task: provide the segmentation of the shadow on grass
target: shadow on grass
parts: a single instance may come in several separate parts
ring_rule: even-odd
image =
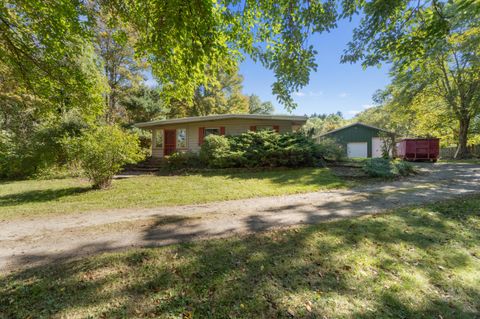
[[[65,316],[116,318],[156,317],[233,318],[320,318],[324,317],[371,318],[477,318],[480,310],[480,285],[478,281],[468,282],[464,280],[465,270],[479,273],[478,246],[480,242],[479,216],[480,196],[414,210],[404,209],[391,214],[346,220],[283,231],[272,231],[260,235],[187,243],[161,248],[146,248],[63,263],[53,261],[48,265],[7,275],[0,280],[0,306],[6,318]],[[158,239],[159,226],[174,224],[188,229],[187,220],[167,220],[159,218],[158,222],[144,233],[145,240],[153,245]],[[108,250],[110,244],[106,242],[93,247],[79,247],[77,249],[94,248],[100,251]],[[249,227],[258,231],[259,218],[254,216]]]
[[[0,196],[0,207],[5,206],[10,206],[21,205],[31,203],[45,202],[55,200],[67,196],[84,193],[92,190],[92,187],[71,187],[67,188],[57,189],[35,190],[18,193],[11,194]]]

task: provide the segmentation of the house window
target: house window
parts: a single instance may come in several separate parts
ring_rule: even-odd
[[[158,148],[162,148],[163,146],[163,129],[159,129],[155,131],[155,147]]]
[[[273,130],[273,126],[269,125],[257,125],[256,127],[256,131],[272,130]]]
[[[220,128],[205,128],[205,137],[213,134],[214,135],[220,135]]]
[[[186,130],[185,128],[181,128],[176,130],[177,134],[177,148],[187,148],[187,141]]]

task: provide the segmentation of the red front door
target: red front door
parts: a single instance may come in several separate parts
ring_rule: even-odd
[[[169,155],[175,152],[176,146],[176,130],[174,129],[172,130],[164,130],[164,156]]]

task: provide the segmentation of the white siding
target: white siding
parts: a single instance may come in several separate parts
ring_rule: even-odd
[[[250,126],[264,125],[279,126],[279,132],[282,133],[291,132],[293,128],[291,121],[265,120],[251,120],[237,119],[229,120],[225,120],[191,123],[168,126],[163,126],[152,129],[169,129],[186,128],[187,132],[187,149],[183,149],[194,152],[199,152],[200,146],[198,143],[198,133],[200,127],[210,128],[225,127],[225,135],[239,135],[246,132],[250,129]],[[163,149],[155,147],[155,134],[152,134],[152,157],[163,157]]]

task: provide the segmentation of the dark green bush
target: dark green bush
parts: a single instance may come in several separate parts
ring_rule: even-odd
[[[190,168],[198,168],[202,166],[200,160],[199,155],[191,152],[175,152],[166,158],[167,168],[171,170],[178,170]]]
[[[342,144],[339,143],[333,139],[325,138],[321,138],[323,139],[317,140],[317,151],[325,158],[323,159],[334,161],[339,161],[345,158],[346,154],[346,151]]]
[[[372,177],[393,178],[401,176],[406,176],[414,173],[414,168],[412,164],[404,161],[396,160],[391,160],[383,158],[373,158],[365,161],[363,168],[364,172],[368,175]]]
[[[207,166],[217,168],[242,167],[289,167],[312,166],[321,165],[323,157],[320,147],[310,138],[301,133],[295,133],[279,134],[270,130],[256,132],[249,132],[236,136],[224,137],[226,136],[208,136],[205,140],[200,153],[200,158]]]
[[[37,127],[31,130],[27,136],[20,136],[13,134],[9,134],[0,132],[0,177],[13,178],[22,178],[35,176],[49,170],[66,165],[68,161],[67,148],[64,142],[65,138],[72,137],[80,135],[83,128],[85,128],[85,124],[76,120],[66,119],[56,123]]]
[[[214,135],[210,135],[205,138],[200,151],[200,160],[206,165],[213,168],[220,168],[235,167],[238,165],[235,161],[232,156],[231,142],[230,139],[224,136]]]

